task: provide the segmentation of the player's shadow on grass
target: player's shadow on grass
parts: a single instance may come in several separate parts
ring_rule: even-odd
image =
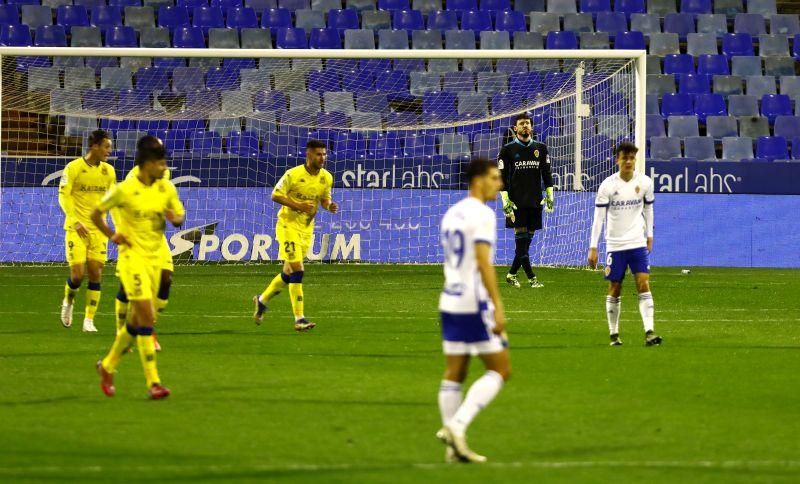
[[[0,401],[0,407],[7,407],[21,405],[45,405],[68,402],[69,401],[83,400],[81,397],[73,395],[64,395],[66,396],[37,399],[21,400]]]
[[[372,401],[368,400],[347,400],[341,399],[331,400],[308,398],[254,398],[251,396],[239,398],[232,396],[226,396],[226,400],[241,400],[251,402],[257,401],[262,403],[285,404],[297,405],[298,404],[336,406],[336,405],[347,406],[367,406],[390,407],[398,406],[401,407],[430,407],[430,401],[394,401],[390,400],[382,401],[376,400]]]

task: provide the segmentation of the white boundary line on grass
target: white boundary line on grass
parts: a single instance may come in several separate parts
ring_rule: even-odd
[[[270,472],[298,471],[305,472],[346,471],[374,471],[410,469],[433,470],[457,468],[459,464],[433,463],[408,463],[362,464],[343,463],[341,464],[287,464],[283,465],[257,464],[233,465],[198,465],[192,464],[178,465],[102,466],[30,466],[0,467],[0,475],[13,476],[35,473],[59,474],[64,473],[98,474],[108,472],[169,472],[216,473],[241,471]],[[737,460],[699,460],[693,461],[666,460],[662,461],[543,461],[489,462],[480,466],[498,469],[578,469],[591,468],[712,469],[728,470],[791,469],[800,468],[800,461],[792,460],[774,460],[759,461]]]

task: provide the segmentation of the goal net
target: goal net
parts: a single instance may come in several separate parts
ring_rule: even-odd
[[[327,169],[334,174],[334,197],[341,207],[340,214],[319,213],[309,260],[342,260],[378,263],[428,263],[439,262],[438,223],[446,208],[464,195],[463,167],[473,157],[496,159],[500,147],[512,139],[513,116],[523,112],[532,114],[536,139],[547,144],[555,182],[555,212],[544,216],[544,228],[535,235],[531,261],[538,265],[583,266],[590,229],[595,189],[613,170],[612,147],[623,138],[637,141],[644,157],[644,51],[403,51],[285,50],[0,48],[2,123],[0,130],[0,263],[63,263],[63,217],[56,197],[61,171],[69,161],[85,153],[87,134],[99,127],[110,132],[115,147],[110,160],[120,181],[132,167],[137,139],[148,133],[160,137],[168,149],[172,177],[188,210],[185,225],[166,233],[176,261],[266,261],[278,257],[274,229],[277,207],[270,199],[271,189],[286,169],[303,163],[306,141],[320,138],[329,145]],[[513,232],[500,228],[497,263],[509,263],[513,257]],[[500,207],[495,204],[499,227],[504,227]]]

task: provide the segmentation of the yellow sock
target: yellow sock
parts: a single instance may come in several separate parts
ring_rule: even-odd
[[[155,301],[155,306],[156,312],[155,317],[157,321],[158,319],[168,304],[168,300],[166,299],[156,298]]]
[[[86,301],[85,318],[93,320],[98,308],[101,295],[100,287],[100,283],[95,283],[89,282],[86,297]]]
[[[115,299],[115,306],[116,322],[117,332],[124,330],[126,324],[128,311],[129,302],[122,302],[118,299]]]
[[[77,289],[81,286],[71,287],[71,282],[69,277],[67,281],[64,288],[64,303],[71,304],[76,296]]]
[[[290,283],[289,286],[289,290],[293,312],[296,320],[304,317],[304,303],[302,283]]]
[[[153,336],[150,334],[145,335],[139,334],[136,339],[137,344],[148,388],[149,388],[154,384],[160,384],[160,380],[157,369],[156,360],[156,355]]]
[[[287,285],[288,277],[282,272],[275,276],[263,293],[261,294],[260,301],[265,304],[272,298],[279,294]]]
[[[104,369],[110,373],[115,371],[119,363],[121,357],[133,341],[134,337],[131,333],[129,329],[123,328],[122,330],[118,331],[114,342],[111,349],[102,362]]]

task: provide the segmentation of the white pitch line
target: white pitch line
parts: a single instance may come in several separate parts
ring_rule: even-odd
[[[209,474],[239,472],[284,472],[288,471],[311,472],[344,471],[375,471],[411,469],[418,470],[436,470],[454,468],[459,464],[433,463],[421,463],[356,464],[352,463],[332,464],[261,464],[197,465],[193,464],[179,465],[171,464],[165,465],[153,464],[137,466],[104,466],[100,465],[86,466],[30,466],[0,467],[0,475],[10,476],[35,473],[46,474],[63,474],[67,473],[96,474],[111,472],[149,472],[204,472]],[[758,461],[736,460],[707,460],[623,461],[536,461],[488,462],[481,466],[498,469],[517,469],[521,468],[540,469],[630,468],[673,469],[767,470],[782,469],[792,470],[800,468],[800,461],[792,460]]]

